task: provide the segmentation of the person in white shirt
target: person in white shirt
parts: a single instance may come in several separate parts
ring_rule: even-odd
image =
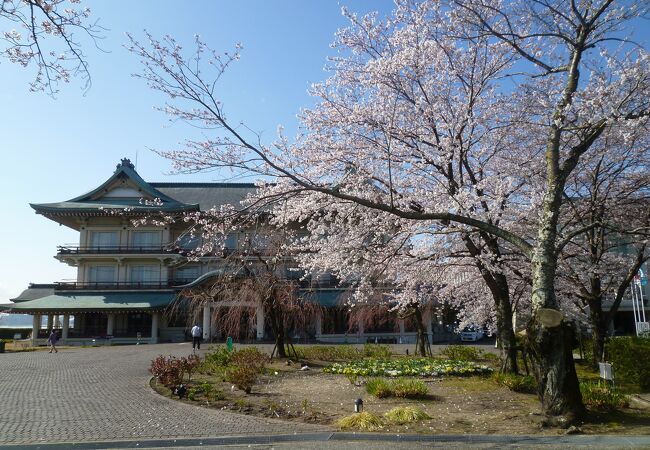
[[[197,349],[200,350],[200,346],[202,338],[202,331],[201,327],[197,324],[191,329],[191,333],[193,341],[193,350]]]

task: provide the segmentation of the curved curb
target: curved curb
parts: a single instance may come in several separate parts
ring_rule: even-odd
[[[64,450],[72,448],[83,449],[162,448],[167,447],[172,448],[212,446],[255,445],[308,442],[323,442],[332,441],[341,443],[358,441],[416,443],[445,444],[465,444],[469,446],[480,444],[541,447],[549,445],[554,447],[563,446],[570,448],[581,446],[589,448],[608,447],[640,447],[647,448],[650,444],[650,436],[582,435],[562,436],[496,435],[422,435],[366,433],[321,432],[315,433],[239,436],[170,439],[160,440],[154,439],[142,440],[90,442],[74,443],[32,444],[10,445],[2,448],[6,450],[29,449]]]

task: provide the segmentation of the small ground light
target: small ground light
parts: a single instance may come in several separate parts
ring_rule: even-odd
[[[354,405],[355,413],[359,413],[362,412],[363,408],[363,401],[361,398],[357,398],[354,403]]]

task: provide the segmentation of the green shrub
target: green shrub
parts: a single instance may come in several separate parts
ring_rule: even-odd
[[[426,396],[428,392],[426,385],[421,380],[400,378],[393,380],[382,378],[371,378],[366,385],[366,390],[369,394],[379,398],[393,397],[406,398],[421,398]]]
[[[421,409],[416,407],[410,406],[405,407],[397,407],[392,409],[384,414],[384,416],[389,423],[395,424],[399,425],[416,421],[432,419],[429,415]]]
[[[206,354],[204,360],[196,369],[200,372],[224,377],[226,369],[230,362],[230,358],[234,352],[228,349],[224,346],[215,346],[210,352]]]
[[[428,392],[427,386],[423,381],[415,379],[410,379],[401,378],[392,381],[392,389],[395,397],[412,399],[425,397]]]
[[[187,392],[187,398],[192,401],[195,401],[198,390],[197,388],[190,388]]]
[[[389,380],[382,378],[373,378],[368,380],[366,386],[366,390],[369,394],[374,396],[378,398],[383,398],[392,396],[393,394]]]
[[[607,358],[613,365],[615,378],[618,382],[622,381],[627,383],[638,384],[642,391],[650,391],[650,339],[635,337],[616,337],[608,340],[605,345]]]
[[[224,346],[217,346],[212,348],[210,352],[206,354],[204,359],[206,363],[214,364],[220,366],[228,366],[231,357],[234,352],[230,350]]]
[[[517,375],[509,373],[494,373],[493,378],[497,383],[508,388],[512,391],[526,393],[536,393],[536,382],[533,376],[529,375]]]
[[[471,346],[457,345],[449,345],[440,352],[447,358],[451,360],[464,361],[474,361],[479,360],[483,352],[483,351]]]
[[[629,406],[629,398],[625,395],[605,384],[590,382],[580,382],[580,389],[584,404],[588,407],[600,410],[611,411]]]
[[[308,346],[295,346],[296,353],[299,358],[311,360],[331,361],[344,360],[349,360],[358,359],[364,355],[361,351],[350,345],[312,345]]]
[[[389,358],[392,354],[391,350],[389,345],[366,343],[363,348],[363,353],[365,357],[385,358]]]
[[[225,399],[225,395],[223,391],[217,388],[210,383],[205,382],[200,385],[201,390],[208,401],[212,401],[221,400]]]
[[[357,429],[367,431],[373,431],[382,428],[382,423],[380,417],[370,412],[360,412],[340,419],[337,423],[338,427],[342,430],[351,429]]]

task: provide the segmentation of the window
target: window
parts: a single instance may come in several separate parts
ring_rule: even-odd
[[[91,231],[91,247],[118,247],[118,231]]]
[[[237,234],[235,233],[231,233],[226,236],[224,244],[225,249],[230,250],[235,250],[237,247]]]
[[[89,281],[93,283],[111,283],[115,281],[115,266],[91,266],[89,272]]]
[[[134,283],[154,284],[160,282],[160,275],[161,273],[159,265],[139,265],[135,266],[131,266],[130,271],[130,281]]]
[[[180,267],[175,270],[175,280],[189,283],[199,277],[200,270],[199,266],[183,266],[185,267]]]
[[[132,246],[138,248],[144,248],[161,247],[161,233],[158,231],[134,231],[132,234]]]
[[[194,236],[187,234],[178,238],[178,245],[181,249],[186,250],[194,250],[199,246],[200,242],[200,237],[195,235]]]

